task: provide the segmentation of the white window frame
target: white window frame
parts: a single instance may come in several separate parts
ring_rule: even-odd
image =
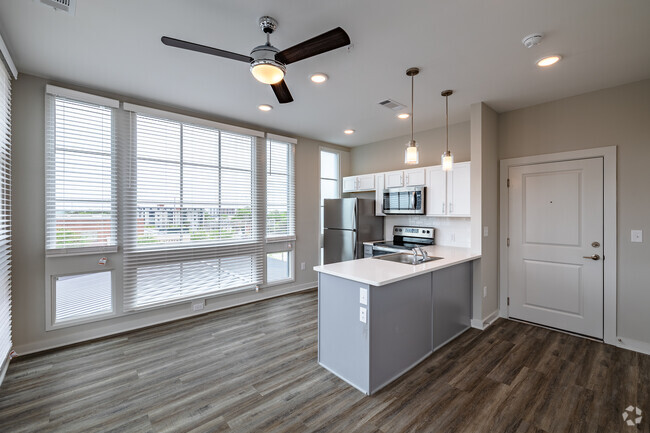
[[[48,274],[50,290],[46,290],[46,331],[50,331],[108,319],[118,316],[118,310],[116,284],[116,272],[114,268],[110,267],[103,269],[95,269],[83,271],[79,270],[74,272],[51,274]],[[56,315],[56,282],[58,277],[77,276],[102,272],[111,272],[111,295],[112,311],[104,313],[58,322],[55,321]]]
[[[324,247],[323,242],[323,234],[320,232],[324,230],[324,222],[322,218],[324,206],[320,204],[322,200],[321,180],[337,180],[337,186],[338,198],[342,197],[341,163],[341,151],[323,146],[319,146],[319,210],[318,209],[319,221],[318,241],[319,249],[319,262],[322,266],[323,250]],[[322,160],[321,158],[322,152],[332,153],[337,155],[337,179],[320,177]]]
[[[112,177],[111,181],[112,191],[112,200],[113,206],[117,207],[117,191],[115,179],[117,175],[117,156],[116,158],[117,146],[117,129],[115,116],[120,104],[118,100],[95,95],[73,90],[47,84],[45,93],[55,98],[59,97],[90,104],[114,109],[111,128],[112,138],[112,147],[111,151],[112,165]],[[47,241],[50,222],[46,212],[45,219],[45,243],[46,257],[55,257],[81,255],[95,254],[100,253],[113,253],[118,251],[119,239],[117,239],[117,234],[119,230],[119,218],[116,211],[115,219],[111,222],[115,225],[115,245],[65,248],[48,248]],[[50,193],[49,191],[47,170],[47,166],[49,162],[47,154],[50,150],[46,150],[46,189],[46,200]],[[46,136],[46,145],[49,146],[48,140],[54,139]],[[52,107],[55,112],[49,113],[56,117],[56,108]],[[46,134],[48,133],[46,125]],[[52,104],[56,104],[55,100]]]

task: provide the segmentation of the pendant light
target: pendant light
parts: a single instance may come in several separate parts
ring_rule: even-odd
[[[414,108],[413,104],[414,98],[414,79],[413,77],[419,73],[419,68],[413,67],[406,70],[406,75],[411,77],[411,139],[407,145],[405,152],[405,164],[414,165],[419,163],[419,153],[417,145],[414,139],[414,127],[413,118]]]
[[[441,157],[442,171],[451,171],[453,168],[453,156],[449,150],[449,146],[448,115],[448,97],[453,94],[453,90],[445,90],[441,92],[441,96],[445,97],[446,113],[446,150]]]

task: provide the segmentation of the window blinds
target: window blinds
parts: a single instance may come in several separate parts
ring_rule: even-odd
[[[266,190],[267,194],[266,207],[266,234],[267,240],[295,240],[295,186],[294,177],[295,173],[294,160],[294,143],[279,141],[271,137],[267,141],[266,152],[267,167],[266,174]]]
[[[7,70],[0,60],[0,370],[12,347],[11,319],[11,198],[11,79]]]
[[[58,95],[55,88],[48,88],[46,99],[46,246],[48,255],[89,251],[114,250],[117,243],[117,221],[115,161],[115,136],[114,129],[116,101],[106,100],[107,105],[93,103]],[[69,95],[83,97],[81,93],[68,91]],[[106,98],[95,98],[101,102]]]
[[[124,310],[133,310],[166,304],[219,292],[254,286],[262,282],[263,268],[262,221],[260,221],[261,191],[256,137],[195,124],[134,112],[131,117],[133,143],[123,177],[125,181],[123,202],[124,216]]]

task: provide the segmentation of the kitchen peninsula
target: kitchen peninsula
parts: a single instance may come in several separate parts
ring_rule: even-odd
[[[318,305],[318,363],[367,395],[373,394],[415,366],[434,351],[464,332],[470,327],[472,278],[472,261],[481,257],[467,248],[429,246],[423,248],[430,257],[441,257],[439,259],[416,265],[376,258],[366,258],[313,267],[319,274]]]

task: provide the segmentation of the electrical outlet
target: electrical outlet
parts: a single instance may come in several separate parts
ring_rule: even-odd
[[[360,314],[359,318],[362,323],[367,323],[367,309],[363,307],[360,307]]]
[[[642,230],[631,230],[631,242],[635,242],[639,243],[643,242],[643,237]]]
[[[191,307],[192,309],[192,311],[199,311],[204,309],[205,304],[205,300],[200,300],[202,301],[193,302]]]
[[[360,303],[363,305],[367,305],[367,289],[362,287],[360,289]]]
[[[303,271],[306,269],[306,265],[305,262],[301,262],[300,267],[301,271]]]
[[[484,226],[483,231],[483,235],[484,237],[488,237],[488,226]]]
[[[484,299],[487,295],[487,286],[484,286],[483,289],[483,297]]]

